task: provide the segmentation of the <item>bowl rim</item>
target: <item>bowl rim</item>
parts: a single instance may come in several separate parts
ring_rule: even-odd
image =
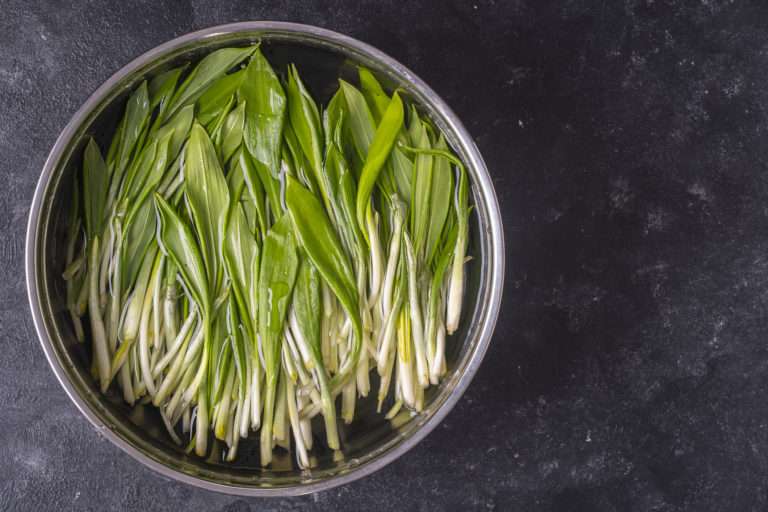
[[[334,31],[310,25],[277,21],[246,21],[214,26],[182,35],[150,49],[121,68],[95,90],[76,112],[59,135],[46,160],[34,192],[27,227],[25,250],[26,285],[34,326],[48,362],[67,395],[98,432],[137,461],[166,477],[204,489],[232,495],[249,496],[296,496],[329,489],[351,482],[377,471],[407,452],[423,439],[443,420],[466,390],[477,371],[489,345],[500,309],[505,266],[504,242],[500,210],[490,175],[475,143],[457,116],[439,96],[415,74],[390,56],[370,45]],[[472,351],[468,364],[453,390],[427,421],[409,437],[402,440],[385,453],[351,471],[320,481],[270,488],[262,488],[214,482],[181,472],[156,461],[118,436],[92,411],[90,406],[77,392],[55,354],[53,345],[47,330],[41,305],[37,262],[38,234],[45,191],[68,144],[90,112],[112,91],[115,85],[141,67],[188,44],[218,36],[257,31],[290,33],[310,36],[318,40],[344,46],[377,61],[397,75],[408,80],[432,102],[434,108],[458,138],[473,173],[473,183],[482,195],[487,212],[491,266],[488,270],[491,280],[485,319],[480,326],[477,336],[478,341]]]

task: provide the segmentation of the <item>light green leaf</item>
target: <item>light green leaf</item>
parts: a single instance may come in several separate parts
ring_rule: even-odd
[[[226,216],[230,201],[227,183],[212,144],[205,129],[200,124],[194,124],[191,130],[184,157],[185,193],[198,237],[209,284],[217,294],[223,275],[220,263],[222,245],[224,237]]]
[[[263,177],[268,176],[276,180],[280,170],[280,150],[286,106],[286,98],[278,78],[261,52],[257,50],[253,55],[245,71],[245,75],[239,90],[240,99],[246,103],[244,138],[245,145],[253,159],[253,163],[259,168],[259,175]],[[264,183],[274,208],[279,204],[279,185]]]
[[[209,86],[196,102],[198,110],[197,117],[198,122],[209,128],[211,122],[218,118],[221,112],[229,103],[237,93],[240,86],[245,75],[245,70],[241,69],[237,71],[220,77]]]
[[[166,112],[166,118],[170,117],[178,110],[187,105],[195,102],[209,86],[240,62],[247,58],[256,50],[257,45],[243,48],[224,48],[217,50],[203,58],[184,81],[174,95]]]
[[[198,246],[190,228],[177,214],[161,195],[156,193],[153,198],[160,222],[159,240],[164,251],[173,261],[179,270],[186,287],[192,298],[197,304],[205,318],[209,318],[211,307],[208,282],[205,267]]]
[[[402,127],[404,115],[402,102],[396,92],[392,98],[376,131],[368,150],[358,186],[356,202],[356,213],[358,223],[367,240],[367,232],[365,228],[365,215],[369,204],[371,193],[381,170],[388,158],[394,143]]]

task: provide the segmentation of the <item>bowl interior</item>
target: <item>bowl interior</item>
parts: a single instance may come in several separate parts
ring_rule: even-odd
[[[467,282],[464,308],[460,330],[448,339],[446,351],[449,373],[439,386],[430,388],[425,399],[425,411],[417,417],[403,411],[390,422],[376,412],[377,376],[372,372],[372,391],[368,398],[358,401],[354,422],[350,426],[339,425],[344,457],[336,457],[326,448],[322,428],[318,428],[312,454],[316,466],[310,471],[301,471],[295,466],[293,454],[277,448],[273,465],[267,469],[260,467],[258,435],[253,434],[241,443],[236,463],[221,462],[221,446],[215,444],[210,456],[204,460],[188,454],[170,440],[155,409],[150,406],[127,407],[113,388],[106,397],[98,391],[89,373],[90,351],[88,343],[79,344],[75,339],[66,308],[64,283],[61,277],[64,267],[66,220],[73,177],[80,171],[82,150],[86,136],[94,136],[102,148],[106,147],[121,116],[127,94],[143,80],[186,61],[194,61],[220,46],[243,45],[261,39],[264,53],[278,72],[283,72],[288,63],[295,63],[314,98],[325,105],[337,87],[339,75],[356,84],[357,65],[365,65],[374,71],[389,90],[397,87],[442,129],[456,152],[467,162],[467,150],[434,102],[439,101],[415,87],[404,71],[386,66],[365,53],[317,36],[302,35],[292,31],[253,30],[244,32],[215,34],[171,48],[117,80],[82,118],[55,161],[49,163],[52,173],[38,192],[42,197],[39,221],[36,226],[35,280],[44,328],[50,341],[49,356],[63,382],[69,382],[68,391],[97,427],[109,432],[150,460],[184,475],[234,488],[291,488],[344,475],[383,457],[422,428],[456,389],[481,341],[480,330],[488,320],[488,299],[492,284],[491,245],[487,200],[474,185],[472,189],[474,208],[471,218],[469,253],[474,259],[466,265]],[[479,170],[469,167],[474,182]],[[393,404],[390,396],[384,408]]]

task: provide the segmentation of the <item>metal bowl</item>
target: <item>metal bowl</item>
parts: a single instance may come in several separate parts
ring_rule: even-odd
[[[246,22],[215,27],[185,35],[150,50],[121,69],[94,92],[63,130],[45,163],[31,206],[26,243],[26,278],[34,324],[49,363],[71,400],[102,435],[140,462],[165,476],[210,490],[243,495],[296,495],[327,489],[370,474],[405,453],[437,426],[459,399],[478,368],[490,342],[500,305],[504,267],[504,250],[499,207],[488,171],[470,135],[447,105],[429,87],[404,66],[367,44],[334,32],[310,26],[275,22]],[[450,144],[468,166],[472,187],[473,210],[469,251],[475,257],[467,266],[467,285],[461,329],[447,341],[448,376],[426,394],[424,412],[414,416],[404,412],[390,422],[375,412],[374,399],[360,402],[354,423],[341,429],[344,458],[340,460],[318,442],[314,452],[316,466],[308,472],[294,467],[290,454],[277,455],[270,469],[258,465],[258,436],[252,436],[241,447],[237,463],[223,463],[215,452],[206,460],[189,455],[170,441],[155,410],[150,407],[127,408],[116,392],[101,395],[89,373],[89,344],[77,344],[66,312],[63,280],[65,224],[73,175],[78,171],[85,137],[93,134],[103,147],[114,130],[128,93],[141,81],[184,61],[193,61],[215,49],[227,45],[242,45],[259,40],[276,69],[295,61],[314,96],[325,103],[337,85],[337,76],[355,79],[357,64],[369,67],[390,90],[396,87],[444,132]]]

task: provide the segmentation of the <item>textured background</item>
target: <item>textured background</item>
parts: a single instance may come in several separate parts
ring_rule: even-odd
[[[244,2],[162,1],[99,3],[0,1],[0,461],[0,510],[319,510],[516,510],[591,511],[764,510],[768,504],[768,342],[768,143],[768,6],[765,2],[628,0],[624,1],[458,1],[423,2],[292,1]],[[414,70],[453,106],[476,140],[493,175],[504,215],[508,264],[503,310],[489,354],[468,392],[444,423],[414,450],[377,474],[345,487],[297,500],[245,500],[209,493],[161,479],[98,436],[61,391],[40,350],[28,312],[23,274],[23,240],[28,207],[42,164],[59,131],[86,97],[116,70],[143,51],[183,33],[216,24],[247,19],[276,19],[310,23],[344,32],[381,48]]]

